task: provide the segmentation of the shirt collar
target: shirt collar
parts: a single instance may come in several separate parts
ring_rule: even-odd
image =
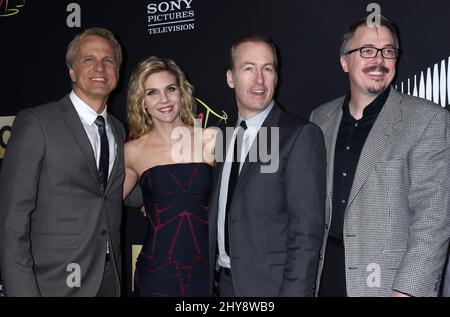
[[[362,119],[369,117],[376,116],[379,114],[383,107],[389,95],[390,91],[390,87],[388,87],[380,94],[368,105],[364,108],[363,112],[363,116]],[[349,105],[350,98],[350,94],[351,93],[347,94],[342,107],[343,113],[343,117],[349,118],[353,118],[354,119],[350,112]]]
[[[104,110],[99,114],[95,112],[95,111],[76,95],[73,89],[69,96],[79,116],[88,123],[89,126],[91,126],[99,115],[104,117],[105,118],[105,122],[107,122],[107,106],[105,106]]]
[[[251,127],[257,129],[259,129],[262,125],[267,116],[274,106],[275,102],[272,100],[268,107],[266,109],[259,113],[246,120],[245,120],[247,127]],[[241,116],[242,115],[238,114],[238,119],[237,126],[239,126],[240,122],[244,120]]]

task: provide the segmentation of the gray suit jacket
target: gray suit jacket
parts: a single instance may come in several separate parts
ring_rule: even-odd
[[[274,173],[261,173],[260,168],[263,164],[259,158],[257,162],[244,162],[229,211],[229,242],[231,254],[231,267],[235,292],[237,296],[313,296],[314,286],[323,230],[325,190],[325,148],[322,134],[319,128],[308,122],[294,117],[281,110],[276,104],[261,127],[279,127],[279,169]],[[217,174],[211,194],[209,221],[210,261],[211,288],[216,261],[218,202],[223,164],[219,163],[217,167]]]
[[[445,273],[445,275],[443,279],[441,289],[442,291],[441,296],[446,297],[450,297],[450,250],[449,248],[449,253],[447,259],[447,263]],[[450,111],[450,107],[448,104],[445,109],[449,111]]]
[[[76,111],[68,96],[59,101],[20,111],[14,122],[0,176],[0,264],[7,296],[95,296],[101,283],[105,264],[106,244],[107,236],[110,241],[110,248],[116,273],[116,287],[120,289],[121,256],[120,251],[120,233],[122,209],[122,186],[124,177],[123,146],[125,132],[121,123],[111,115],[108,116],[118,147],[114,165],[109,178],[106,190],[103,194],[97,177],[97,170],[92,147]],[[71,274],[76,272],[74,264],[80,267],[81,287],[69,287],[66,280],[73,281]]]
[[[344,217],[344,235],[347,294],[351,296],[390,296],[393,289],[414,296],[437,296],[447,252],[450,229],[450,117],[444,109],[427,101],[401,94],[392,88],[388,98],[369,134],[361,153]],[[344,96],[321,106],[312,113],[311,120],[321,127],[324,134],[327,151],[327,179],[326,224],[317,281],[318,289],[323,266],[323,259],[332,215],[333,175],[334,154],[336,139],[342,115],[342,107]]]

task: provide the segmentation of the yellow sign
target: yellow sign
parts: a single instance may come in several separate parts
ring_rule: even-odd
[[[211,114],[215,117],[219,119],[219,123],[223,120],[226,124],[228,117],[227,113],[222,110],[222,114],[220,114],[216,112],[209,106],[204,102],[201,100],[197,98],[195,98],[206,111],[206,114],[202,113],[204,112],[199,111],[198,119],[202,121],[202,127],[205,128],[208,126],[209,116]]]
[[[134,291],[134,278],[136,266],[137,257],[138,257],[141,251],[142,247],[142,245],[132,245],[132,283],[131,282],[132,287],[132,291]]]
[[[6,147],[6,143],[7,144],[11,134],[11,127],[13,122],[15,118],[14,116],[6,116],[4,117],[0,117],[0,159],[3,159]]]
[[[25,4],[25,0],[0,0],[0,17],[6,17],[10,16],[15,15],[20,12],[19,11],[18,7],[19,8],[23,7]]]

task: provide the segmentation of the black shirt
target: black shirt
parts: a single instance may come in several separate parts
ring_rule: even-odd
[[[390,91],[389,87],[366,107],[364,109],[362,118],[357,120],[351,115],[349,107],[349,94],[345,99],[342,107],[343,113],[336,141],[334,161],[333,188],[332,213],[330,229],[328,238],[323,271],[321,280],[319,296],[346,296],[344,247],[343,240],[343,233],[344,215],[360,155],[368,135],[379,114],[385,103]]]

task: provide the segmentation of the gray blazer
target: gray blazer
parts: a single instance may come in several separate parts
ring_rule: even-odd
[[[393,290],[416,296],[437,296],[438,294],[450,236],[450,116],[444,109],[425,100],[401,94],[392,88],[388,98],[369,134],[361,153],[344,217],[344,236],[347,294],[351,296],[390,296]],[[318,108],[311,115],[311,120],[320,126],[324,134],[327,151],[327,179],[326,224],[317,281],[318,290],[323,266],[323,261],[332,214],[333,174],[334,154],[336,139],[342,115],[343,96]]]
[[[253,163],[247,161],[243,164],[229,212],[229,243],[231,254],[231,267],[235,292],[237,296],[313,296],[314,287],[323,230],[324,214],[326,157],[322,133],[318,127],[306,121],[298,119],[281,110],[276,104],[261,127],[279,127],[279,169],[273,173],[260,173],[260,167],[264,164],[259,160]],[[223,164],[219,163],[217,167],[217,174],[211,194],[209,220],[210,266],[211,288],[213,283],[214,270],[216,263],[218,202]]]
[[[101,283],[105,265],[106,241],[108,236],[114,265],[116,272],[116,286],[120,289],[121,258],[120,251],[120,234],[122,207],[122,187],[124,176],[123,147],[125,132],[121,123],[111,115],[108,116],[118,148],[114,165],[111,172],[106,190],[103,195],[97,176],[97,171],[93,150],[79,117],[69,97],[65,96],[62,100],[19,112],[14,122],[0,176],[0,264],[6,292],[8,296],[95,296]],[[69,287],[65,280],[71,280],[70,274],[75,272],[72,263],[80,266],[81,287]]]
[[[450,249],[449,252],[447,259],[447,263],[445,272],[445,276],[444,276],[441,288],[442,291],[441,296],[446,297],[450,297]],[[448,104],[445,109],[449,111],[450,111],[450,107]]]

